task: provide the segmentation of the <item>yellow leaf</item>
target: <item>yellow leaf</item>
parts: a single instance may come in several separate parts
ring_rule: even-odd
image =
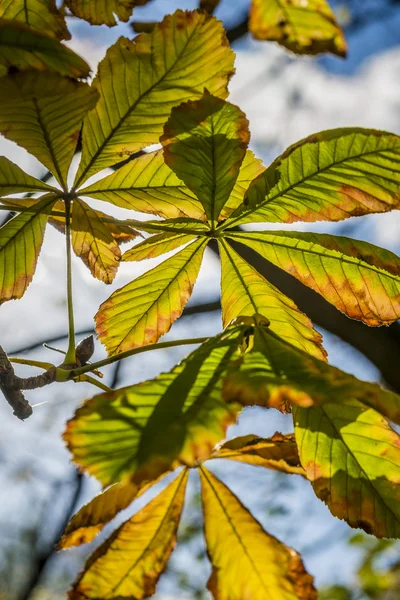
[[[0,18],[11,20],[15,20],[26,24],[31,28],[40,32],[44,32],[50,37],[58,39],[70,39],[71,37],[68,31],[65,20],[57,8],[55,0],[3,0],[0,4]]]
[[[0,156],[0,197],[10,194],[14,194],[24,192],[38,192],[42,191],[47,192],[51,191],[58,192],[55,188],[27,174],[18,166],[3,156]]]
[[[66,4],[73,14],[78,17],[84,19],[94,25],[100,25],[104,24],[111,27],[117,25],[115,14],[121,22],[127,22],[131,16],[133,7],[146,4],[149,0],[65,0]]]
[[[238,177],[229,198],[221,211],[219,218],[222,220],[228,218],[243,202],[246,193],[249,187],[250,183],[265,171],[265,167],[263,165],[261,160],[255,157],[254,153],[250,150],[247,150],[239,171]]]
[[[122,261],[139,261],[150,258],[154,258],[178,248],[196,239],[195,236],[182,233],[160,233],[152,236],[136,245],[122,255]]]

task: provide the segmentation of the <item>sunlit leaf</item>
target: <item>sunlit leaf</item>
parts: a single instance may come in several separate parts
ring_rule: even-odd
[[[65,20],[57,8],[55,0],[3,0],[0,4],[0,18],[21,22],[27,25],[31,28],[44,33],[48,36],[58,39],[70,39],[70,35],[67,28]]]
[[[32,73],[21,73],[1,79],[4,87],[0,97],[0,133],[10,140],[25,148],[46,166],[54,175],[62,186],[65,186],[69,167],[75,151],[83,117],[97,103],[98,93],[86,84],[51,73]]]
[[[37,200],[37,212],[31,213],[26,212],[17,215],[0,228],[0,273],[2,273],[0,289],[0,304],[8,300],[21,298],[32,280],[36,267],[38,257],[42,244],[46,225],[51,206],[54,201],[53,196]]]
[[[165,333],[169,330],[172,324],[182,313],[183,309],[191,295],[201,264],[205,247],[207,242],[203,240],[198,240],[125,286],[114,292],[100,307],[95,317],[97,332],[101,341],[106,347],[109,354],[116,354],[136,347],[154,343]]]
[[[193,192],[203,205],[208,218],[213,221],[217,220],[234,187],[250,138],[247,119],[242,111],[237,107],[206,92],[200,100],[187,102],[173,109],[164,129],[164,134],[161,138],[164,148],[165,161]]]
[[[14,67],[21,70],[55,71],[67,77],[82,78],[89,77],[90,69],[86,62],[71,50],[54,39],[43,33],[32,29],[25,24],[14,20],[0,19],[0,65],[8,69]]]
[[[339,221],[349,217],[373,213],[386,212],[399,207],[400,157],[400,137],[390,133],[358,128],[345,128],[322,132],[312,135],[288,148],[268,169],[251,184],[245,198],[245,205],[238,212],[237,218],[232,219],[232,226],[252,222]]]
[[[106,56],[99,66],[98,74],[93,84],[100,94],[100,102],[85,120],[83,134],[83,153],[76,179],[77,186],[99,170],[116,163],[145,147],[157,142],[172,108],[187,100],[200,97],[206,87],[215,96],[226,97],[228,81],[233,71],[233,53],[230,49],[221,23],[214,18],[199,12],[186,12],[178,10],[173,15],[169,15],[148,34],[141,34],[132,41],[122,37],[107,52]]]
[[[400,477],[399,473],[400,455],[400,437],[376,411],[366,408],[354,400],[345,403],[327,404],[316,408],[304,409],[295,408],[294,415],[296,438],[298,443],[301,461],[318,497],[326,503],[334,515],[347,521],[352,527],[360,528],[379,537],[400,537]]]
[[[251,150],[247,150],[246,154],[240,167],[239,174],[233,189],[228,200],[224,206],[220,214],[220,220],[225,219],[231,215],[243,202],[246,193],[251,182],[262,173],[266,170],[260,159],[256,158],[254,154]]]
[[[194,240],[196,238],[192,235],[188,235],[183,233],[160,233],[152,236],[125,252],[122,258],[123,261],[139,261],[150,258],[154,258],[178,248]]]
[[[80,193],[121,207],[135,210],[139,212],[154,214],[166,218],[172,218],[187,217],[204,220],[206,216],[202,206],[195,196],[165,163],[162,150],[157,152],[146,153],[125,165],[108,176],[83,189]]]
[[[193,352],[170,372],[162,374],[155,379],[107,393],[98,395],[86,402],[69,422],[64,437],[76,463],[86,471],[99,479],[104,486],[121,481],[130,481],[137,484],[151,480],[179,465],[195,466],[199,460],[206,460],[212,453],[214,446],[224,438],[226,429],[235,420],[239,407],[237,403],[227,404],[221,397],[222,380],[230,361],[236,358],[241,349],[243,328],[234,327],[210,340]]]
[[[177,531],[183,507],[188,476],[186,468],[171,484],[129,520],[122,524],[95,552],[89,559],[69,594],[70,600],[80,600],[106,598],[111,600],[130,599],[140,600],[153,595],[158,580],[165,568],[170,555],[176,544]]]
[[[252,316],[257,313],[267,318],[270,322],[271,330],[290,343],[319,358],[323,359],[327,356],[322,346],[322,336],[312,328],[312,324],[308,317],[299,310],[293,301],[279,291],[276,287],[271,284],[229,246],[223,240],[219,245],[222,271],[221,288],[222,317],[224,327],[238,316]]]
[[[80,257],[90,270],[93,276],[105,283],[111,283],[116,275],[121,257],[121,252],[119,246],[107,226],[101,220],[93,209],[80,199],[75,199],[72,208],[72,220],[71,224],[72,234],[72,246],[76,255]]]
[[[73,14],[78,17],[84,19],[94,25],[100,25],[104,24],[110,26],[115,26],[117,23],[115,15],[119,21],[127,22],[131,16],[133,8],[137,6],[146,4],[149,0],[65,0],[66,4]]]
[[[207,550],[213,569],[207,586],[215,600],[242,600],[246,598],[253,600],[263,600],[267,598],[283,600],[316,600],[317,593],[313,585],[313,579],[305,570],[299,554],[266,532],[240,501],[222,482],[203,467],[200,471],[202,487],[202,498]]]
[[[9,194],[14,194],[24,192],[59,191],[51,186],[25,173],[19,166],[12,162],[4,156],[0,156],[0,196],[5,196]]]
[[[326,0],[252,0],[252,6],[250,11],[249,28],[255,39],[276,41],[297,54],[317,54],[323,52],[329,52],[342,57],[346,56],[347,46],[342,32],[336,21],[335,17]]]
[[[251,434],[231,439],[224,443],[215,451],[211,457],[213,459],[227,459],[286,473],[305,475],[304,470],[300,463],[297,446],[293,434],[282,435],[281,433],[276,433],[270,438],[264,439]]]

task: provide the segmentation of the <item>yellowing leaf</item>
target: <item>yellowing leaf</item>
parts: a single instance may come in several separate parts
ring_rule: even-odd
[[[280,231],[275,232],[256,232],[232,234],[231,237],[258,252],[265,258],[316,291],[337,308],[351,318],[361,320],[371,326],[388,324],[400,318],[400,258],[391,252],[368,243],[343,237],[319,234]]]
[[[326,353],[323,348],[321,335],[313,329],[311,321],[297,307],[293,301],[283,294],[274,286],[270,283],[223,241],[219,243],[222,273],[221,286],[222,319],[224,327],[238,316],[252,316],[256,314],[260,314],[269,320],[272,331],[295,346],[321,359],[326,359]]]
[[[129,349],[154,343],[165,333],[169,330],[172,324],[182,313],[184,307],[189,299],[200,268],[205,247],[207,242],[201,239],[192,243],[175,255],[112,294],[100,307],[95,317],[97,332],[101,341],[106,347],[109,354],[116,354]]]
[[[253,180],[264,172],[265,168],[260,159],[256,158],[254,154],[251,150],[247,150],[239,171],[238,177],[228,200],[224,206],[220,214],[220,219],[222,220],[228,218],[243,202],[245,195],[250,184]]]
[[[194,240],[195,236],[182,233],[160,233],[152,236],[136,245],[125,253],[122,258],[123,261],[139,261],[150,258],[154,258],[178,248],[179,247]]]
[[[107,52],[105,59],[100,63],[98,74],[93,84],[100,94],[100,102],[85,120],[83,134],[83,150],[81,163],[76,178],[76,186],[95,173],[158,141],[172,108],[187,100],[200,97],[205,87],[216,96],[226,97],[228,81],[233,71],[233,53],[230,49],[221,23],[204,13],[196,12],[186,12],[178,10],[172,15],[166,16],[161,23],[157,23],[151,33],[138,35],[133,41],[121,37]]]
[[[312,135],[288,148],[265,172],[253,181],[248,190],[243,205],[229,222],[231,226],[252,222],[339,221],[349,217],[389,211],[399,207],[400,158],[400,137],[390,133],[358,128],[345,128],[322,132]]]
[[[57,192],[58,190],[47,184],[27,174],[18,166],[3,156],[0,156],[0,196],[5,196],[9,194],[14,194],[24,192],[31,192],[50,191]]]
[[[318,595],[313,585],[313,579],[305,570],[299,554],[263,530],[262,526],[243,505],[237,497],[218,479],[203,467],[200,471],[202,490],[202,499],[207,550],[213,569],[207,586],[215,600],[264,600],[268,598],[279,600],[315,600]]]
[[[120,21],[127,22],[131,16],[133,7],[146,4],[149,0],[66,0],[66,4],[73,14],[78,17],[84,19],[94,25],[100,25],[104,24],[110,26],[115,26],[117,23],[115,16],[117,16]]]
[[[150,597],[155,592],[156,584],[166,565],[170,555],[176,544],[177,531],[183,507],[188,475],[186,468],[172,483],[132,518],[121,525],[95,552],[89,559],[69,594],[70,600],[84,600],[104,598],[113,599],[129,598],[139,600]]]
[[[31,70],[44,71],[55,71],[64,76],[76,78],[85,78],[89,76],[90,69],[86,62],[71,50],[54,39],[43,33],[32,29],[27,25],[16,20],[0,19],[0,69],[3,65],[7,69],[14,67],[21,71]]]
[[[275,433],[270,439],[263,439],[253,435],[247,435],[231,439],[221,445],[219,449],[215,451],[211,457],[213,459],[225,459],[232,460],[252,465],[292,474],[297,474],[305,476],[305,472],[300,463],[297,446],[293,434],[289,434],[283,435],[279,433]]]
[[[41,32],[45,32],[47,36],[58,39],[70,39],[70,35],[67,28],[64,18],[57,9],[55,0],[3,0],[0,4],[0,18],[4,19],[15,20],[26,24],[31,28]]]
[[[162,150],[157,152],[146,153],[122,167],[106,177],[81,190],[80,193],[121,207],[135,210],[139,212],[154,214],[166,218],[174,218],[187,217],[204,220],[206,218],[203,207],[194,195],[165,163]]]
[[[121,257],[121,252],[119,247],[113,236],[108,228],[101,220],[93,209],[80,199],[74,199],[72,207],[72,220],[71,224],[72,234],[72,246],[76,255],[80,257],[90,270],[93,276],[105,283],[111,283],[116,275]]]
[[[295,429],[301,461],[317,496],[326,503],[334,515],[347,521],[352,527],[361,528],[377,537],[400,537],[400,477],[399,473],[400,455],[400,437],[376,411],[366,408],[356,401],[351,401],[343,403],[328,404],[315,408],[294,410]]]
[[[345,58],[347,51],[347,46],[342,32],[336,21],[335,17],[326,0],[252,0],[252,7],[250,11],[249,28],[255,39],[276,41],[297,54],[317,54],[323,52],[329,52]]]
[[[25,148],[46,166],[54,175],[64,188],[69,168],[76,146],[84,115],[95,105],[98,98],[96,91],[84,83],[74,81],[52,73],[31,73],[13,75],[2,79],[4,89],[0,97],[0,133],[10,140]]]
[[[37,211],[33,213],[26,212],[17,215],[0,228],[0,274],[2,272],[0,290],[0,304],[8,300],[21,298],[32,280],[36,267],[38,257],[42,244],[49,213],[54,199],[47,196],[37,201]]]
[[[164,147],[164,160],[201,202],[209,219],[215,222],[233,190],[250,138],[247,119],[242,111],[237,107],[206,92],[200,100],[188,102],[172,109],[171,115],[165,126],[161,141]]]

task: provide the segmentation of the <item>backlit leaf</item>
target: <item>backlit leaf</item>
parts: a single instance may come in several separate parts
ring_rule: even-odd
[[[158,580],[165,568],[170,555],[176,544],[177,531],[183,507],[188,476],[186,468],[171,484],[129,520],[122,524],[95,552],[89,559],[69,594],[70,600],[84,600],[104,598],[119,600],[125,598],[140,600],[153,595]]]
[[[137,151],[158,141],[172,108],[187,100],[200,97],[206,87],[215,96],[226,97],[228,81],[233,71],[233,53],[230,49],[221,23],[214,18],[199,12],[186,12],[178,10],[172,15],[168,15],[148,34],[141,34],[132,41],[122,37],[107,52],[106,56],[99,66],[98,74],[93,84],[100,94],[100,102],[85,120],[83,134],[83,153],[76,179],[77,186],[95,173],[130,156]]]
[[[8,300],[21,298],[32,280],[36,267],[38,257],[42,244],[49,213],[54,199],[47,196],[37,202],[37,212],[31,213],[25,212],[17,215],[0,228],[0,274],[2,272],[0,290],[0,304]]]
[[[55,71],[67,77],[80,78],[89,77],[90,69],[86,62],[71,50],[54,39],[43,33],[32,29],[25,24],[14,20],[0,19],[0,65],[8,69],[14,67],[21,71],[29,70],[48,71]]]
[[[70,35],[67,28],[64,18],[57,9],[55,0],[3,0],[0,4],[0,18],[19,21],[40,32],[46,33],[50,37],[58,39],[70,39]]]
[[[125,252],[122,258],[123,261],[139,261],[150,258],[154,258],[178,248],[183,245],[192,241],[196,238],[192,235],[188,235],[183,233],[160,233],[152,236]]]
[[[400,478],[399,474],[400,454],[400,437],[376,411],[366,408],[354,400],[345,403],[327,404],[316,408],[304,409],[296,408],[294,412],[295,429],[301,461],[317,496],[327,504],[334,515],[347,521],[352,527],[361,528],[378,537],[400,537]]]
[[[66,186],[66,180],[69,168],[76,146],[84,115],[96,104],[98,97],[96,91],[84,83],[61,77],[52,73],[32,73],[20,73],[2,79],[4,88],[0,97],[0,133],[10,140],[25,148],[46,166],[54,175],[62,186]]]
[[[12,162],[4,156],[0,156],[0,196],[5,196],[9,194],[14,194],[23,192],[58,191],[51,186],[25,173],[19,166]]]
[[[121,257],[121,252],[119,246],[107,226],[101,220],[93,209],[80,199],[74,199],[72,207],[72,219],[71,223],[72,235],[72,246],[76,255],[80,257],[90,270],[93,276],[105,283],[111,283],[116,275]]]
[[[203,240],[198,240],[125,286],[114,292],[100,307],[95,317],[96,323],[96,330],[101,341],[106,347],[109,354],[116,354],[129,349],[154,343],[165,333],[169,330],[172,324],[182,313],[183,309],[191,295],[201,264],[205,247],[207,242]]]
[[[318,133],[310,136],[288,148],[268,169],[251,184],[245,198],[245,205],[240,208],[236,217],[231,219],[232,226],[252,222],[339,221],[349,217],[389,211],[399,207],[400,157],[400,137],[386,132],[356,128],[343,128]]]
[[[326,353],[323,348],[321,335],[313,329],[312,324],[308,317],[299,310],[293,301],[279,291],[276,287],[271,284],[229,246],[223,240],[219,245],[222,271],[221,286],[222,317],[224,327],[237,317],[242,316],[252,316],[259,313],[270,321],[271,330],[290,343],[319,358],[325,359]]]
[[[254,435],[247,435],[231,439],[221,445],[219,449],[215,451],[211,457],[213,459],[227,459],[286,473],[305,475],[304,470],[300,463],[297,446],[293,434],[289,434],[283,435],[279,433],[275,433],[272,438],[264,439]]]
[[[243,328],[235,327],[201,345],[170,372],[159,375],[156,379],[95,396],[78,409],[73,419],[69,421],[64,437],[76,463],[83,469],[100,480],[104,486],[128,480],[137,484],[154,479],[164,473],[180,465],[194,466],[211,455],[215,445],[224,438],[226,429],[235,420],[239,407],[235,402],[229,405],[221,398],[222,380],[230,361],[236,358],[241,349]]]
[[[361,320],[371,326],[388,324],[400,318],[400,258],[391,252],[368,243],[343,237],[320,234],[279,231],[275,232],[255,232],[232,234],[231,237],[258,252],[265,258],[319,293],[332,304],[351,318]]]
[[[133,8],[137,6],[146,4],[149,0],[65,0],[66,4],[73,14],[78,17],[84,19],[94,25],[100,25],[104,24],[110,26],[115,26],[117,23],[115,16],[117,16],[119,21],[127,22],[131,16]]]
[[[283,600],[316,600],[317,593],[313,585],[313,579],[305,570],[299,554],[266,532],[240,501],[222,482],[203,467],[200,471],[202,487],[202,499],[207,550],[213,569],[207,586],[215,600],[242,600],[246,598],[253,600],[263,600],[267,598]]]
[[[252,6],[250,11],[249,28],[255,39],[276,41],[297,54],[317,54],[323,52],[330,52],[342,57],[346,56],[347,46],[342,32],[336,21],[335,17],[326,0],[252,0]]]
[[[224,206],[220,214],[220,220],[225,219],[229,217],[243,202],[245,195],[250,184],[255,178],[265,171],[265,167],[263,165],[261,160],[255,157],[254,153],[250,150],[247,151],[240,167],[239,174],[233,189],[228,200]]]

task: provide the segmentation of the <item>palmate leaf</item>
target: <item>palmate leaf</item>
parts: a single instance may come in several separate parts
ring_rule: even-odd
[[[22,213],[17,215],[0,228],[0,271],[2,275],[0,289],[0,304],[8,300],[21,298],[32,280],[36,267],[38,257],[42,244],[49,213],[54,202],[52,194],[36,201],[37,212],[33,213]]]
[[[265,172],[253,181],[248,190],[244,202],[229,222],[230,226],[253,222],[339,221],[349,217],[389,211],[399,207],[400,155],[400,136],[380,131],[356,128],[343,128],[318,133],[310,136],[288,148]]]
[[[239,241],[259,253],[265,258],[319,293],[327,300],[348,316],[363,321],[371,326],[388,324],[400,318],[400,258],[391,252],[368,243],[343,237],[321,234],[278,231],[276,232],[255,232],[231,234],[232,239]]]
[[[224,443],[212,454],[211,459],[223,459],[232,460],[251,465],[258,466],[290,474],[297,474],[305,476],[305,472],[300,462],[297,445],[293,434],[287,434],[275,433],[271,438],[265,439],[259,437],[251,434],[231,439]]]
[[[399,473],[400,455],[400,437],[376,411],[366,408],[356,401],[349,401],[344,403],[328,404],[315,408],[301,409],[296,407],[294,411],[295,430],[301,461],[317,496],[326,503],[334,515],[347,521],[352,527],[361,528],[377,537],[400,537],[400,477]]]
[[[221,299],[223,324],[225,328],[234,319],[240,316],[251,316],[255,314],[260,314],[269,320],[272,331],[295,346],[321,359],[326,359],[326,353],[323,348],[321,335],[313,329],[311,321],[297,307],[294,302],[280,292],[276,287],[271,284],[229,246],[223,241],[219,243],[222,274],[221,279]]]
[[[55,0],[3,0],[0,4],[0,18],[21,22],[27,25],[31,28],[40,32],[45,32],[48,36],[58,39],[70,39],[70,35],[67,28],[65,20],[57,8]]]
[[[234,403],[228,405],[221,397],[222,379],[230,361],[236,358],[241,349],[243,327],[234,327],[208,341],[192,353],[170,372],[162,374],[155,379],[96,396],[85,403],[68,423],[64,437],[75,460],[84,470],[98,478],[104,487],[113,483],[130,481],[136,484],[151,480],[180,465],[195,466],[199,460],[206,460],[212,453],[214,446],[223,438],[228,425],[235,421],[239,405]]]
[[[4,156],[0,156],[0,197],[5,196],[9,194],[13,194],[25,192],[51,192],[49,191],[57,192],[59,191],[47,184],[24,172],[19,166],[12,162]]]
[[[150,258],[155,258],[178,248],[194,240],[195,236],[183,233],[163,233],[154,235],[135,246],[123,254],[122,261],[139,261]]]
[[[150,0],[66,0],[66,4],[73,14],[78,17],[84,19],[94,25],[100,25],[104,24],[110,26],[115,26],[117,23],[115,16],[116,15],[120,21],[127,22],[131,16],[134,7],[146,4]]]
[[[64,76],[75,78],[87,78],[90,73],[90,68],[86,62],[71,50],[54,39],[43,33],[32,29],[22,22],[6,19],[0,19],[0,67],[10,68],[14,67],[21,71],[31,70],[44,71],[54,71]]]
[[[202,204],[209,219],[215,222],[233,190],[250,138],[247,119],[242,111],[237,107],[206,92],[200,100],[187,102],[173,109],[164,129],[164,135],[160,138],[164,148],[164,158],[169,167],[176,173],[195,194]]]
[[[95,317],[97,334],[110,355],[122,352],[136,347],[154,343],[165,333],[169,330],[172,324],[181,314],[191,294],[200,269],[207,240],[201,239],[192,243],[176,254],[112,294],[100,307]]]
[[[106,598],[115,599],[129,598],[139,600],[150,597],[155,591],[156,585],[176,544],[177,531],[183,507],[189,470],[185,469],[171,484],[129,520],[122,524],[96,551],[88,560],[83,571],[69,593],[70,600],[78,600]]]
[[[98,74],[92,85],[100,93],[100,100],[95,109],[89,113],[84,123],[83,134],[83,152],[75,183],[77,187],[95,173],[158,141],[172,108],[187,100],[200,97],[205,87],[216,96],[226,97],[228,81],[233,71],[233,53],[230,49],[221,23],[214,18],[198,11],[186,12],[178,10],[173,15],[169,15],[148,34],[141,34],[132,41],[122,37],[108,50],[106,56],[99,66]]]
[[[347,46],[342,32],[336,21],[335,17],[326,0],[273,0],[252,0],[252,6],[250,11],[249,28],[255,39],[276,41],[297,54],[317,54],[323,52],[330,52],[344,58],[347,52]]]
[[[32,73],[20,73],[2,79],[4,88],[0,97],[0,133],[10,140],[25,148],[47,167],[57,179],[65,189],[68,170],[75,151],[84,115],[96,104],[98,97],[97,92],[86,84],[51,73]]]
[[[215,600],[242,600],[246,598],[253,600],[263,600],[267,598],[283,600],[316,600],[317,593],[313,585],[313,579],[305,570],[299,554],[266,532],[239,500],[220,480],[203,467],[200,471],[202,487],[202,498],[207,551],[212,564],[213,570],[207,586]]]

